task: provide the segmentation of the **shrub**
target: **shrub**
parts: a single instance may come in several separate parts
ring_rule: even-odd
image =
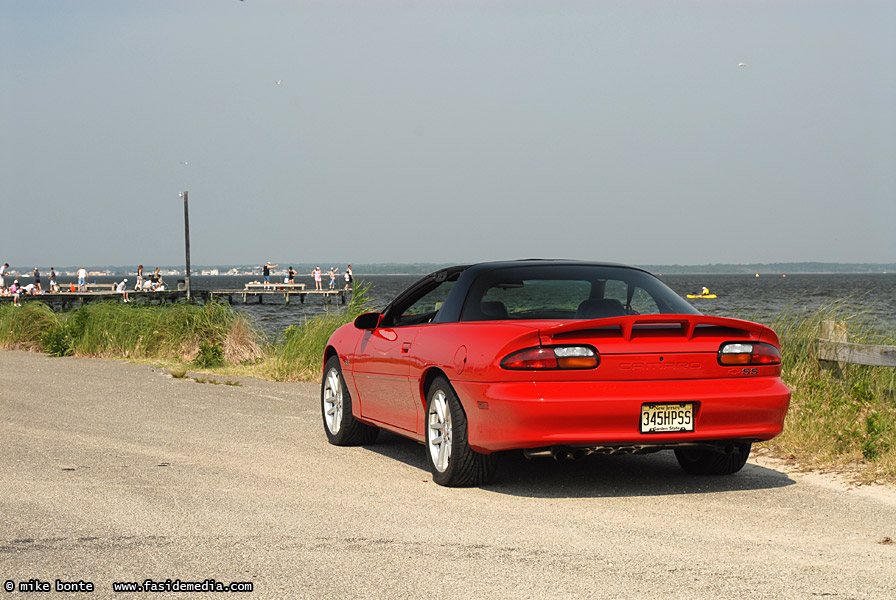
[[[212,368],[219,367],[224,365],[224,352],[220,345],[205,341],[199,343],[199,350],[198,355],[193,362],[198,368]]]

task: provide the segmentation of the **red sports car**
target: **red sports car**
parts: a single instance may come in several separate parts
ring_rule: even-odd
[[[743,468],[753,443],[780,435],[791,393],[782,381],[778,336],[764,325],[734,319],[704,316],[647,271],[621,265],[567,261],[526,260],[451,267],[429,274],[393,300],[382,312],[363,314],[331,335],[325,351],[321,398],[323,423],[329,442],[336,445],[372,444],[382,428],[424,443],[434,482],[447,486],[482,485],[495,475],[497,452],[522,449],[526,455],[576,459],[591,453],[640,453],[671,449],[686,472],[697,474],[731,474]]]

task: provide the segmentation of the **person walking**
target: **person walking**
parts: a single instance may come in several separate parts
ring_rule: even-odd
[[[345,285],[344,290],[348,291],[348,290],[352,289],[353,281],[353,277],[352,266],[353,265],[349,264],[344,274]]]

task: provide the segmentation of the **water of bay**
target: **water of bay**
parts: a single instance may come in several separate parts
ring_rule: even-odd
[[[825,306],[835,303],[844,305],[850,313],[862,313],[882,335],[896,337],[896,274],[842,274],[744,275],[691,275],[675,274],[660,277],[666,284],[682,296],[699,293],[703,285],[719,297],[713,299],[690,299],[690,303],[705,314],[747,319],[769,324],[783,312],[797,315],[810,314]],[[276,296],[269,296],[260,305],[250,298],[248,305],[234,299],[234,308],[247,314],[255,324],[270,335],[278,335],[288,326],[301,323],[314,315],[341,310],[341,306],[310,298],[303,304],[292,298],[288,305]],[[381,308],[420,277],[416,275],[372,275],[356,274],[356,283],[370,283],[370,294],[374,308]],[[199,277],[192,277],[193,289],[240,289],[252,277]]]

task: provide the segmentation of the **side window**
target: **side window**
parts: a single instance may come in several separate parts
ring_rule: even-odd
[[[637,287],[632,298],[631,308],[639,314],[658,314],[661,312],[658,307],[655,300],[644,288]]]
[[[428,323],[433,319],[447,297],[454,284],[452,281],[447,281],[427,293],[418,299],[412,304],[406,308],[396,317],[394,325],[401,326]]]
[[[623,281],[615,279],[611,279],[606,281],[604,293],[604,298],[617,300],[620,304],[624,306],[627,300],[627,295],[628,285]]]
[[[656,314],[660,312],[654,299],[647,291],[640,287],[635,287],[631,302],[631,310],[638,314]],[[628,295],[629,283],[621,280],[608,280],[606,283],[604,297],[606,298],[618,300],[622,306],[626,306],[628,301]]]

